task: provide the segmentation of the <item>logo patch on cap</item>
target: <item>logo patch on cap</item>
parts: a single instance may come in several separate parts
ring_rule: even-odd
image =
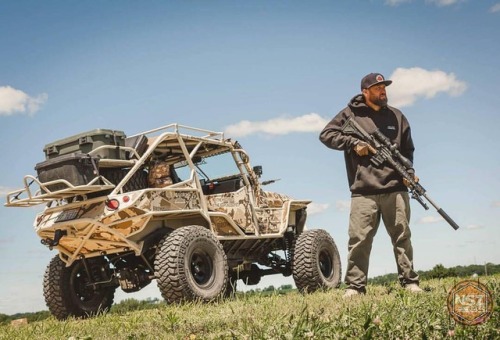
[[[393,82],[390,80],[385,80],[384,76],[382,74],[378,73],[371,73],[367,75],[361,80],[361,90],[370,88],[372,86],[376,84],[382,83],[387,86],[391,84]]]

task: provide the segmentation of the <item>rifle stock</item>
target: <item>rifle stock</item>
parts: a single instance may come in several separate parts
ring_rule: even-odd
[[[370,150],[373,154],[370,159],[373,164],[378,166],[387,161],[407,182],[412,198],[419,202],[427,211],[429,208],[422,198],[423,197],[431,204],[450,226],[456,230],[459,229],[458,224],[441,208],[427,195],[426,191],[421,184],[414,180],[414,176],[408,171],[413,168],[412,162],[401,154],[396,144],[391,144],[390,140],[381,132],[377,128],[371,135],[354,120],[354,117],[350,117],[341,128],[342,134],[354,136],[367,143]]]

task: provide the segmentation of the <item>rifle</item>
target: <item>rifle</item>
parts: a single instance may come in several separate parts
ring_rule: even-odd
[[[271,184],[276,182],[280,180],[281,179],[271,179],[273,180],[268,180],[261,182],[262,187],[263,186]]]
[[[429,208],[422,198],[426,199],[449,224],[456,231],[459,227],[455,221],[427,195],[426,190],[415,179],[413,175],[408,172],[409,169],[413,169],[413,165],[411,161],[400,153],[396,144],[391,144],[390,140],[381,132],[377,128],[371,135],[367,132],[355,121],[353,117],[350,117],[341,128],[342,133],[348,135],[352,135],[360,139],[368,144],[369,151],[374,155],[369,159],[376,167],[387,161],[407,182],[412,198],[419,202],[427,211]]]

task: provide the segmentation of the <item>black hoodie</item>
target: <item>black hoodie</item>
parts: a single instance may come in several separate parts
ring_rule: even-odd
[[[390,139],[391,143],[398,145],[400,153],[413,162],[414,145],[411,136],[410,126],[406,118],[401,111],[393,107],[387,106],[375,111],[365,104],[363,95],[359,94],[352,98],[347,107],[342,110],[328,123],[320,134],[320,139],[327,147],[337,150],[343,150],[344,154],[349,185],[353,196],[389,193],[397,191],[408,191],[407,187],[403,184],[402,177],[386,162],[377,167],[370,162],[370,156],[359,156],[352,150],[358,139],[341,133],[341,128],[348,118],[354,116],[356,121],[369,133],[373,133],[377,128]]]

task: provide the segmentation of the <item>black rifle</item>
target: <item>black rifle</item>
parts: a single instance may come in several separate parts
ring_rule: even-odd
[[[426,194],[426,190],[416,181],[413,175],[407,171],[414,168],[412,162],[401,154],[396,144],[391,144],[390,140],[381,132],[377,128],[371,135],[367,132],[355,121],[353,117],[350,117],[341,128],[343,134],[348,135],[352,135],[367,143],[369,150],[373,155],[370,160],[376,167],[387,161],[407,182],[412,198],[416,200],[428,211],[429,208],[422,198],[423,196],[456,231],[459,227],[456,222]]]

